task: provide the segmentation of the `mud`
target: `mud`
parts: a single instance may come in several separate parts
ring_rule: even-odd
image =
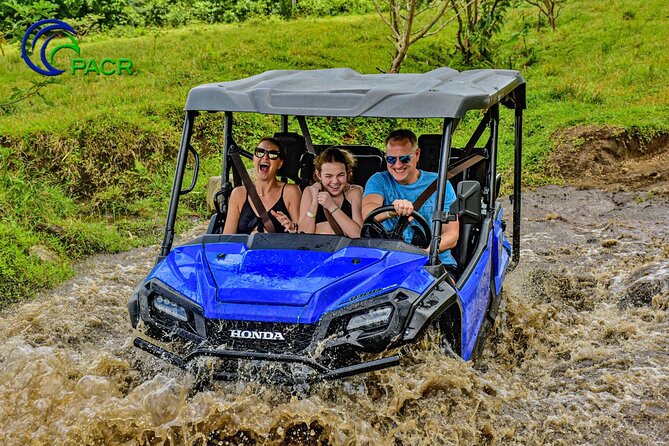
[[[149,271],[159,247],[155,246],[117,255],[90,257],[74,280],[3,313],[0,322],[0,445],[423,445],[524,444],[662,445],[669,439],[669,201],[647,192],[607,192],[566,187],[546,187],[524,194],[521,265],[507,277],[500,314],[480,361],[474,365],[446,357],[429,336],[420,344],[403,352],[403,366],[297,391],[257,383],[222,383],[207,391],[192,392],[193,378],[134,348],[125,306],[135,284]]]

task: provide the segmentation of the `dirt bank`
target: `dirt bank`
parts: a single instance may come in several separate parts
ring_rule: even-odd
[[[560,132],[554,135],[557,145],[549,160],[551,174],[563,177],[568,183],[582,189],[602,189],[612,191],[644,191],[669,195],[669,134],[664,134],[649,138],[643,138],[634,133],[613,127],[587,126],[576,126]]]

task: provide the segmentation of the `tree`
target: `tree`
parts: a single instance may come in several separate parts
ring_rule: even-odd
[[[547,19],[549,24],[554,31],[556,28],[556,21],[559,16],[562,7],[566,0],[525,0],[530,4],[539,8],[541,14],[543,14]]]
[[[20,3],[16,0],[10,0],[6,1],[0,1],[0,40],[0,53],[5,56],[3,45],[21,39],[29,26],[41,19],[51,17],[53,13],[57,10],[57,6],[45,0],[38,0],[31,3],[24,2]]]
[[[458,22],[457,41],[457,47],[463,58],[463,65],[469,65],[474,61],[491,61],[492,57],[491,41],[493,36],[500,31],[504,18],[505,13],[512,0],[449,0]]]
[[[445,27],[448,22],[444,16],[451,7],[448,0],[382,0],[388,7],[388,11],[383,10],[378,0],[373,0],[376,11],[384,22],[390,29],[392,35],[387,38],[394,46],[393,57],[389,73],[398,73],[402,64],[408,53],[409,47],[417,41],[435,34]],[[422,24],[418,24],[421,14],[428,18]],[[418,30],[414,30],[414,26],[418,26]]]

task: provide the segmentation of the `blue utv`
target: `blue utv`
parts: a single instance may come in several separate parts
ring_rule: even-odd
[[[300,365],[275,367],[289,380],[304,381],[339,378],[400,364],[399,354],[390,355],[389,349],[416,341],[431,325],[439,328],[445,352],[470,360],[477,356],[497,314],[505,273],[518,263],[520,250],[520,217],[522,114],[526,104],[526,83],[518,71],[487,69],[461,72],[445,67],[422,74],[361,74],[350,69],[270,71],[240,80],[202,85],[192,89],[188,96],[183,131],[162,246],[155,267],[135,291],[128,304],[132,326],[141,329],[133,345],[186,370],[201,357],[214,358],[213,379],[236,379],[249,363],[253,367],[272,362]],[[419,135],[419,169],[438,172],[436,208],[430,222],[414,212],[411,227],[424,236],[407,244],[402,234],[409,221],[401,218],[391,232],[375,222],[374,216],[391,208],[379,208],[366,218],[361,237],[286,233],[222,234],[231,188],[240,184],[240,157],[252,158],[251,152],[235,144],[234,117],[248,112],[277,116],[277,138],[287,153],[278,175],[305,188],[312,176],[314,156],[327,147],[312,140],[308,123],[313,117],[348,118],[438,118],[442,133]],[[195,119],[202,113],[222,113],[222,185],[216,196],[216,209],[206,233],[179,247],[172,247],[179,199],[194,189],[200,157],[191,144]],[[498,198],[502,176],[497,171],[499,130],[513,127],[513,248],[506,237],[502,206]],[[354,144],[340,144],[358,159],[352,182],[362,186],[373,173],[387,169],[383,152],[377,147]],[[454,276],[445,270],[437,254],[442,225],[457,218],[460,223],[459,242],[452,252],[459,266]],[[469,111],[479,124],[462,147],[452,146],[455,129]],[[450,209],[443,209],[447,181],[451,181],[457,197]],[[513,125],[500,126],[500,105],[513,110],[508,116]],[[187,188],[181,183],[192,162],[192,182]],[[289,119],[298,121],[300,132],[289,132]]]

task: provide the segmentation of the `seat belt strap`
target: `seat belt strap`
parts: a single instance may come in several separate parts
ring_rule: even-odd
[[[474,165],[485,158],[483,155],[476,155],[459,163],[452,169],[447,172],[447,179],[449,180],[461,173],[468,168]],[[428,198],[436,191],[437,185],[437,179],[435,179],[420,195],[413,204],[414,211],[418,211]]]
[[[413,203],[414,211],[417,212],[432,194],[436,191],[437,187],[437,179],[435,179],[421,194]]]
[[[265,207],[260,198],[255,187],[242,161],[237,147],[233,146],[228,152],[234,167],[241,179],[242,183],[245,187],[248,195],[257,211],[262,221],[265,231],[269,233],[275,233],[277,232],[276,228],[270,218]]]
[[[475,155],[470,158],[465,159],[454,166],[454,168],[449,171],[447,175],[447,179],[450,179],[457,175],[461,173],[465,170],[483,160],[487,157],[480,155]]]
[[[335,235],[340,236],[345,236],[345,234],[341,227],[338,223],[334,217],[331,212],[323,207],[323,210],[325,215],[328,222],[332,228]]]

